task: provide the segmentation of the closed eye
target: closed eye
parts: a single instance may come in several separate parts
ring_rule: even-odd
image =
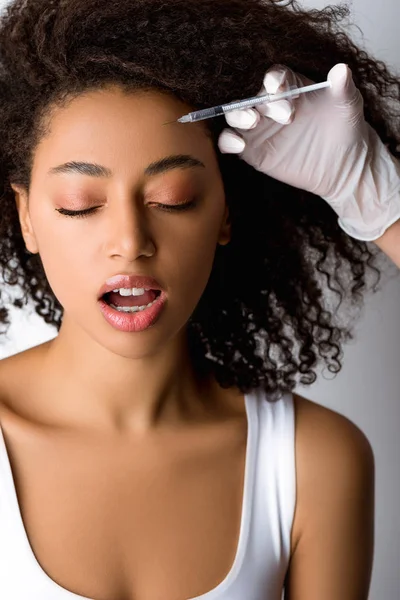
[[[161,209],[170,212],[176,211],[176,212],[189,210],[197,205],[197,200],[193,200],[187,203],[176,205],[166,205],[158,203],[156,205],[157,207],[161,207]],[[65,216],[81,218],[88,216],[96,211],[99,207],[93,207],[80,211],[74,211],[62,208],[60,209],[56,209],[56,211]]]

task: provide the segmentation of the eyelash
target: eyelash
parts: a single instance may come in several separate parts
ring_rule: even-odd
[[[182,212],[190,209],[195,207],[197,203],[196,199],[184,204],[172,206],[174,205],[157,204],[157,206],[162,207],[162,210],[169,212]],[[64,208],[56,209],[60,214],[71,217],[84,218],[95,212],[99,207],[95,207],[80,211],[72,211]]]

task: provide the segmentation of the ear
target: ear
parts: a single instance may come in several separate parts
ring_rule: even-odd
[[[225,209],[222,221],[218,243],[221,245],[226,245],[230,242],[231,238],[231,223],[230,219],[229,208],[225,202]]]
[[[34,254],[38,253],[37,245],[29,213],[28,194],[25,188],[16,184],[10,184],[15,194],[15,199],[17,210],[19,215],[19,219],[22,235],[24,239],[27,250]]]

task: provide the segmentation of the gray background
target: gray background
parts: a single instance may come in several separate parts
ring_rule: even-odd
[[[376,498],[375,553],[370,596],[370,600],[400,600],[400,519],[399,515],[400,495],[400,438],[399,434],[400,418],[400,321],[399,317],[400,297],[400,273],[387,258],[388,276],[383,277],[382,290],[367,298],[365,308],[355,328],[355,340],[345,345],[342,371],[335,377],[324,370],[312,386],[296,388],[299,393],[348,417],[362,429],[370,440],[374,451],[376,464]],[[398,35],[398,26],[400,22],[400,3],[396,0],[384,0],[378,3],[371,0],[355,0],[351,3],[352,11],[351,19],[362,31],[362,35],[356,27],[346,27],[353,39],[376,57],[384,61],[400,76],[400,59]],[[12,323],[7,336],[0,345],[0,359],[32,347],[55,337],[55,331],[38,317],[30,306],[23,311],[13,309],[11,315]],[[308,0],[301,3],[306,7],[322,8],[330,3],[323,0]],[[8,3],[0,0],[0,10]]]

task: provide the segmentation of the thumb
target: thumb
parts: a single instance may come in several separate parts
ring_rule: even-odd
[[[352,100],[353,100],[357,92],[357,89],[353,80],[351,71],[345,63],[338,63],[330,70],[327,77],[331,84],[331,92],[333,97],[340,103],[347,104]]]
[[[360,91],[355,85],[350,68],[344,63],[338,63],[330,70],[327,77],[331,84],[330,92],[334,101],[335,106],[338,110],[338,113],[345,122],[351,123],[353,129],[360,125],[363,120],[364,99]]]

